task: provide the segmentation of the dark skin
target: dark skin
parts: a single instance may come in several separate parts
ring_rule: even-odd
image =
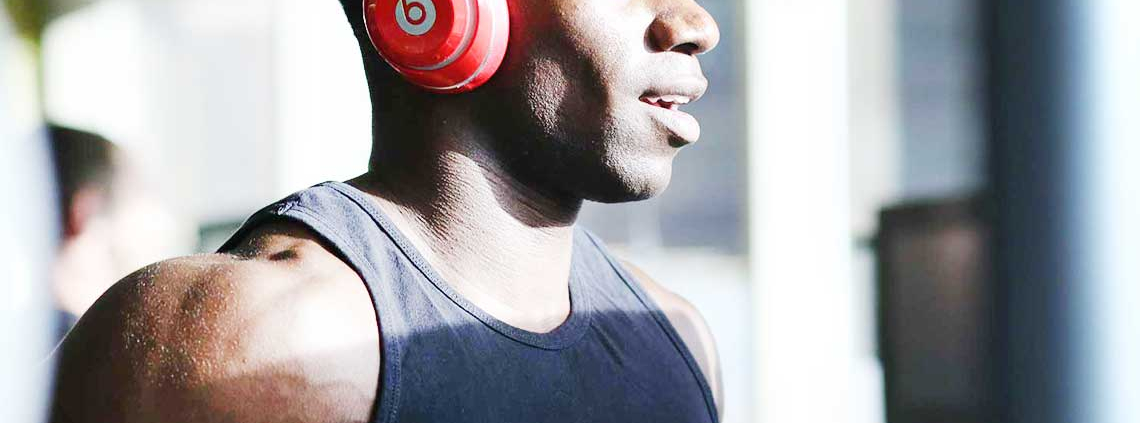
[[[489,84],[469,94],[450,96],[430,94],[404,84],[365,47],[365,60],[377,121],[371,171],[349,182],[369,194],[446,281],[477,306],[509,324],[535,332],[551,332],[570,315],[568,286],[573,226],[584,200],[619,202],[650,198],[668,185],[673,157],[700,134],[691,116],[672,110],[669,102],[695,101],[706,87],[696,56],[716,46],[719,36],[714,20],[693,0],[509,0],[513,35],[505,63]],[[367,421],[375,402],[382,359],[380,329],[362,279],[305,228],[280,222],[259,228],[230,253],[176,259],[143,269],[118,283],[85,315],[59,351],[59,386],[53,409],[57,422],[202,422]],[[627,264],[668,316],[702,368],[721,404],[719,363],[707,325],[691,305]]]

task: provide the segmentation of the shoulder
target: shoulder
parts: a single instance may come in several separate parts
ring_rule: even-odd
[[[701,313],[689,301],[659,284],[644,271],[631,263],[622,259],[622,264],[638,281],[646,292],[660,307],[688,348],[704,374],[714,395],[719,410],[723,411],[723,393],[720,362],[713,336],[709,327]]]
[[[358,276],[304,231],[286,224],[254,232],[234,253],[181,258],[149,266],[123,279],[104,295],[80,321],[57,352],[60,365],[54,411],[56,421],[80,422],[87,421],[365,421],[369,416],[379,376],[379,333],[370,299]]]

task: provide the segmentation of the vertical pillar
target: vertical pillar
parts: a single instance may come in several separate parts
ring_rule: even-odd
[[[1140,157],[1140,126],[1135,116],[1140,107],[1140,35],[1133,21],[1140,9],[1132,0],[1043,0],[1037,1],[995,0],[981,2],[989,15],[989,105],[990,170],[995,197],[993,212],[996,234],[995,280],[998,285],[999,317],[996,356],[1003,421],[1045,423],[1077,422],[1120,423],[1140,420],[1136,406],[1140,333],[1135,324],[1136,305],[1140,303],[1140,226],[1140,175],[1134,162]]]
[[[0,6],[0,152],[0,191],[3,195],[5,207],[0,208],[0,398],[6,399],[0,410],[0,422],[36,423],[45,421],[50,388],[51,364],[44,361],[53,346],[56,323],[51,302],[50,281],[50,263],[56,247],[57,218],[53,195],[55,191],[47,145],[43,139],[35,87],[34,57],[20,50],[21,46],[13,34],[4,8]]]
[[[848,122],[847,2],[842,0],[811,2],[788,0],[748,0],[744,15],[749,55],[746,61],[748,79],[750,263],[754,294],[755,342],[755,421],[766,423],[794,422],[825,423],[861,421],[856,412],[856,347],[850,214]]]
[[[1091,94],[1092,100],[1084,115],[1081,133],[1073,142],[1087,149],[1080,157],[1088,209],[1080,214],[1082,231],[1087,233],[1083,250],[1087,255],[1081,258],[1081,278],[1089,281],[1086,303],[1081,306],[1082,343],[1088,343],[1089,355],[1082,360],[1088,386],[1080,400],[1083,417],[1091,423],[1123,423],[1140,421],[1140,327],[1137,323],[1140,303],[1140,165],[1140,58],[1140,27],[1135,21],[1140,14],[1140,3],[1133,0],[1100,0],[1088,2],[1089,32],[1086,36],[1090,51],[1085,87]]]

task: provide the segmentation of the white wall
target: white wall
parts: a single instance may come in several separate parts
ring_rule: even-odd
[[[144,0],[106,0],[57,20],[48,30],[45,42],[49,117],[62,123],[99,132],[124,145],[149,164],[151,174],[166,193],[168,200],[192,219],[203,223],[238,220],[265,204],[291,192],[325,180],[349,178],[365,171],[370,147],[369,105],[357,48],[337,2],[309,0],[171,0],[159,2]]]

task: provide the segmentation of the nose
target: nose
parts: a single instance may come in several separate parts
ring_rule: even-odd
[[[677,52],[689,55],[697,55],[705,53],[716,47],[720,39],[719,29],[714,19],[705,9],[692,0],[664,0],[656,3],[662,4],[661,10],[649,28],[648,37],[649,46],[660,52]]]

